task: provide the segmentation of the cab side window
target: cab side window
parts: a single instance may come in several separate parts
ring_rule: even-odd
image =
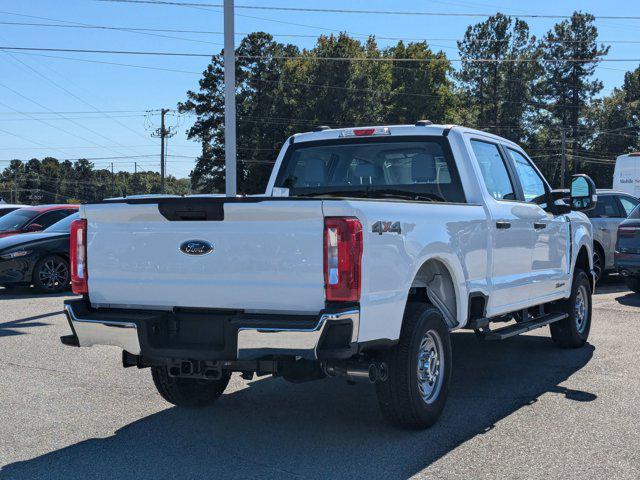
[[[597,203],[595,208],[587,213],[589,218],[612,218],[621,217],[621,214],[616,203],[615,198],[611,195],[599,195]]]
[[[479,140],[471,140],[471,145],[480,167],[485,185],[489,193],[497,200],[516,200],[513,186],[504,161],[497,145]]]
[[[623,196],[619,196],[618,199],[622,207],[624,217],[628,217],[633,210],[640,202],[636,199],[631,197]]]
[[[546,201],[546,192],[544,182],[538,173],[527,158],[519,152],[510,148],[506,149],[514,164],[516,172],[521,184],[524,196],[524,200],[528,202],[543,203]]]
[[[62,219],[69,215],[67,212],[62,210],[55,210],[53,211],[47,212],[41,215],[35,219],[32,223],[40,224],[44,230],[45,229]]]

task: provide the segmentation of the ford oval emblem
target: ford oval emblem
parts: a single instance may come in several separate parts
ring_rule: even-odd
[[[213,252],[214,248],[212,244],[206,241],[202,240],[189,240],[184,242],[180,246],[180,251],[188,255],[199,256],[206,255]]]

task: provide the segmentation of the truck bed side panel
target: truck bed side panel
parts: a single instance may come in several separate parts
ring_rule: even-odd
[[[403,314],[409,290],[421,266],[429,259],[439,260],[447,267],[453,279],[459,301],[454,312],[460,327],[466,322],[468,297],[470,291],[487,293],[487,217],[483,207],[474,205],[381,201],[350,201],[324,202],[324,212],[326,216],[357,216],[363,224],[364,242],[362,279],[360,342],[382,339],[394,340],[399,337]],[[401,233],[376,233],[371,230],[377,221],[401,222]]]

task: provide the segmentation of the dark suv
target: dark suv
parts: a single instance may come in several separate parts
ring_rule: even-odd
[[[617,230],[617,240],[615,250],[615,266],[617,271],[623,276],[628,287],[636,293],[640,293],[640,206],[637,206],[631,213],[627,219],[620,223]]]

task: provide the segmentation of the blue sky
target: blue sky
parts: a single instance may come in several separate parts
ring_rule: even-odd
[[[165,107],[173,109],[189,89],[196,88],[199,74],[208,64],[207,58],[162,57],[53,53],[48,57],[15,53],[0,53],[3,57],[0,63],[0,169],[12,158],[27,159],[49,155],[68,159],[118,157],[129,158],[94,160],[97,167],[106,167],[113,161],[117,170],[133,171],[135,160],[142,169],[159,170],[159,142],[149,134],[158,126],[159,116],[144,111]],[[105,3],[89,0],[5,0],[0,3],[0,22],[51,23],[62,24],[77,23],[123,27],[223,31],[222,9],[203,9],[163,6]],[[236,31],[241,33],[260,30],[275,34],[314,35],[336,31],[394,37],[456,39],[462,36],[468,24],[477,22],[482,18],[405,16],[258,11],[237,10]],[[127,50],[145,50],[211,53],[220,51],[223,35],[207,34],[164,33],[172,38],[118,31],[9,25],[0,23],[0,45],[10,46]],[[238,5],[264,5],[470,13],[493,13],[569,15],[575,9],[603,15],[640,16],[640,2],[618,1],[539,1],[534,3],[499,0],[489,3],[434,1],[351,1],[235,0]],[[181,177],[187,176],[201,147],[185,138],[190,119],[171,116],[167,120],[178,132],[169,142],[169,158],[168,173]],[[597,20],[601,40],[640,41],[640,20]],[[621,84],[625,72],[638,66],[637,62],[614,62],[598,68],[598,76],[604,83],[606,92]],[[639,58],[639,44],[611,43],[610,58]],[[170,72],[60,59],[52,56],[180,70],[193,73]],[[556,22],[552,19],[526,19],[535,35],[542,35]],[[451,59],[458,56],[454,40],[430,41],[434,49],[443,49]],[[313,46],[313,38],[276,37],[306,47]],[[297,26],[280,22],[291,22],[307,26]],[[381,47],[388,42],[379,40]],[[97,111],[113,113],[84,113]]]

